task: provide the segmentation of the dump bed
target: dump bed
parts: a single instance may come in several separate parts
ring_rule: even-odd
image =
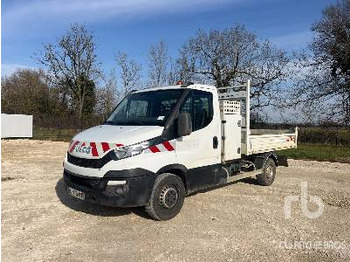
[[[270,134],[264,133],[266,134],[256,134],[256,132],[252,132],[248,137],[248,145],[246,151],[246,155],[256,154],[273,151],[286,149],[293,148],[297,148],[297,141],[298,133],[296,127],[295,131],[289,131],[281,133]]]

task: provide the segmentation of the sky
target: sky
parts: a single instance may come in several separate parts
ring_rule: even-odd
[[[97,56],[107,74],[115,65],[115,55],[119,50],[124,51],[132,58],[145,66],[148,51],[151,45],[163,40],[167,42],[170,55],[175,57],[182,44],[200,28],[207,30],[212,29],[221,29],[231,26],[235,23],[242,23],[251,31],[255,32],[262,39],[268,38],[277,46],[289,51],[302,49],[306,47],[312,36],[310,28],[313,22],[321,17],[321,12],[324,7],[334,2],[330,0],[208,0],[130,0],[126,1],[108,0],[2,0],[1,21],[1,37],[2,45],[1,76],[8,75],[18,68],[30,67],[34,68],[41,67],[34,58],[34,53],[41,52],[43,43],[55,43],[58,37],[64,34],[72,22],[85,23],[88,29],[95,34],[97,45]]]

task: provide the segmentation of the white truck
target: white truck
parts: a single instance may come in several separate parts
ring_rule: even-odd
[[[280,149],[295,148],[297,144],[297,130],[278,134],[251,134],[250,125],[250,81],[244,86],[221,88],[193,83],[156,88],[132,92],[121,101],[103,124],[86,130],[76,135],[69,146],[64,163],[64,178],[68,194],[81,200],[109,206],[121,207],[144,206],[151,217],[157,220],[167,220],[176,216],[182,208],[185,196],[202,189],[224,184],[255,175],[259,184],[264,186],[271,185],[275,178],[277,166],[287,165],[286,159],[279,159],[275,152]]]

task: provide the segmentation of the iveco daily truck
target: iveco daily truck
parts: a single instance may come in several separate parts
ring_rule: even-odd
[[[167,220],[176,216],[182,208],[185,196],[199,190],[214,186],[226,184],[247,177],[256,176],[258,183],[265,186],[271,185],[275,178],[277,166],[286,165],[286,161],[278,158],[274,151],[282,149],[295,148],[297,144],[297,129],[286,133],[266,134],[253,134],[250,129],[250,81],[244,86],[218,88],[211,86],[196,84],[180,85],[147,89],[130,93],[122,100],[103,124],[86,130],[76,135],[69,146],[64,163],[64,177],[67,193],[73,197],[98,204],[119,207],[144,206],[151,217],[157,220]]]

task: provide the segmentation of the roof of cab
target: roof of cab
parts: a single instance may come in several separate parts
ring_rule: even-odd
[[[205,90],[213,92],[216,90],[216,87],[207,85],[197,84],[193,84],[186,86],[182,85],[168,86],[161,87],[157,87],[140,90],[134,92],[132,93],[137,93],[151,91],[163,90],[174,89],[180,89],[185,88],[190,89]]]

